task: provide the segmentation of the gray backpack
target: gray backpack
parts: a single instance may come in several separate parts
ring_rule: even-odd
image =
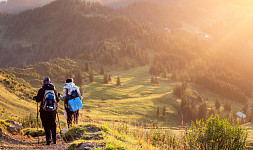
[[[44,110],[47,111],[52,111],[56,110],[58,106],[57,103],[54,90],[45,90],[45,92],[43,100],[43,105],[42,105]]]

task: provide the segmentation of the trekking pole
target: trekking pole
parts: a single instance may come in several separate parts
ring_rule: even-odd
[[[38,101],[37,104],[37,133],[39,133],[38,125]],[[38,145],[39,143],[39,134],[38,135]]]
[[[60,131],[60,135],[62,136],[62,131],[60,125],[59,117],[58,113],[58,109],[56,113],[57,113],[58,122]]]

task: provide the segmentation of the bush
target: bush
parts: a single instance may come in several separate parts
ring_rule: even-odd
[[[80,126],[75,126],[71,128],[70,128],[66,134],[65,132],[64,138],[63,136],[64,141],[68,142],[71,141],[78,139],[79,139],[85,134],[85,130],[84,127]]]
[[[38,120],[38,124],[37,124],[37,118],[36,114],[31,113],[28,115],[18,119],[18,122],[22,123],[22,126],[25,128],[36,128],[37,126],[38,125],[39,126],[38,127],[42,128],[42,123],[40,117],[38,116],[39,117]]]
[[[25,135],[31,135],[32,137],[36,137],[45,135],[45,133],[44,129],[41,129],[41,128],[37,130],[36,128],[25,128],[27,129],[23,129],[22,131],[24,134]]]
[[[211,116],[210,118],[205,121],[196,121],[196,123],[192,123],[192,125],[189,129],[187,128],[186,127],[185,138],[185,143],[189,143],[185,146],[185,148],[190,149],[240,149],[245,149],[246,145],[246,141],[248,134],[246,130],[238,125],[235,125],[230,122],[226,119],[220,121],[220,117],[218,115],[214,117]]]
[[[175,149],[173,148],[178,148],[180,147],[180,143],[178,139],[174,136],[173,135],[171,131],[169,130],[160,131],[158,130],[154,130],[151,135],[147,135],[151,137],[151,142],[153,146],[160,146],[164,148],[167,147],[171,148]]]

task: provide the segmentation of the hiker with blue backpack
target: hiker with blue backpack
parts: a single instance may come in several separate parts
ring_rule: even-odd
[[[58,103],[60,100],[57,92],[49,77],[45,77],[43,81],[43,85],[38,92],[37,96],[33,99],[36,99],[37,102],[41,102],[40,107],[40,117],[42,121],[42,124],[44,128],[46,135],[46,145],[50,145],[51,141],[51,137],[52,139],[54,144],[56,144],[56,116],[58,105]]]
[[[72,125],[73,120],[74,120],[74,124],[78,124],[79,110],[79,109],[83,107],[81,102],[82,98],[79,88],[73,83],[73,79],[71,78],[67,79],[66,78],[66,83],[64,84],[63,91],[63,95],[59,98],[64,101],[64,115],[66,119],[67,117],[67,123],[69,129]]]

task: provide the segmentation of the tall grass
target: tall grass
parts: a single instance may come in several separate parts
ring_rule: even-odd
[[[132,122],[128,122],[120,120],[116,120],[108,122],[96,120],[90,120],[83,124],[74,127],[75,131],[83,130],[84,135],[81,135],[80,140],[76,141],[70,145],[70,149],[78,147],[81,143],[105,143],[104,146],[95,148],[98,149],[124,149],[128,150],[153,149],[157,150],[172,149],[208,149],[212,150],[225,149],[245,149],[247,145],[246,139],[248,135],[247,130],[242,127],[235,125],[231,122],[225,119],[220,119],[219,115],[208,119],[194,122],[190,127],[185,128],[185,130],[181,130],[177,129],[177,134],[175,134],[175,131],[168,127],[153,127],[151,123],[151,125],[139,123],[134,124],[133,126]],[[104,137],[99,140],[93,140],[83,136],[87,136],[88,131],[84,128],[89,124],[94,125],[101,129],[99,133]],[[68,136],[77,137],[78,132],[68,132],[66,135]],[[74,131],[71,128],[70,131]],[[91,133],[94,134],[99,134],[97,133]],[[77,128],[82,128],[78,130]]]
[[[37,128],[37,126],[40,128],[42,128],[42,123],[40,118],[38,115],[39,119],[38,117],[38,124],[37,122],[37,118],[36,114],[30,113],[28,113],[30,114],[26,116],[18,119],[18,122],[22,123],[22,126],[25,128]]]

